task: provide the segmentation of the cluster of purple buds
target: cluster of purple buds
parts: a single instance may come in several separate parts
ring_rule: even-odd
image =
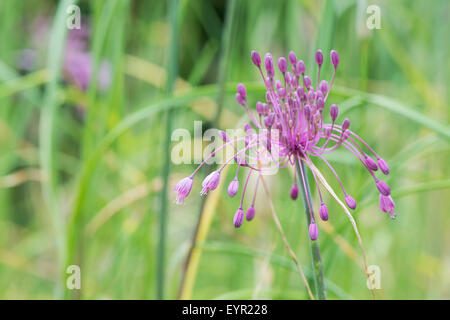
[[[252,51],[251,60],[258,69],[267,90],[264,101],[256,102],[255,112],[248,104],[246,88],[242,83],[237,86],[236,100],[245,110],[250,120],[244,127],[247,136],[231,139],[221,130],[220,135],[224,143],[202,162],[192,175],[180,181],[175,188],[178,203],[182,203],[191,190],[194,176],[198,171],[215,152],[240,140],[245,140],[245,147],[239,150],[235,146],[235,154],[218,169],[206,177],[202,184],[201,194],[206,195],[208,191],[216,189],[220,179],[220,173],[225,166],[233,162],[237,165],[235,177],[228,186],[228,193],[231,198],[237,195],[239,188],[238,172],[240,167],[247,167],[249,172],[244,183],[240,205],[234,216],[233,223],[237,229],[244,223],[244,215],[248,221],[253,220],[255,213],[255,201],[259,180],[264,171],[264,167],[253,167],[249,164],[252,158],[248,153],[249,148],[262,145],[270,152],[272,147],[277,146],[279,150],[278,159],[272,159],[280,169],[289,165],[300,167],[299,182],[296,177],[290,190],[290,197],[294,200],[298,198],[299,185],[305,189],[306,175],[302,161],[308,168],[313,159],[319,159],[328,167],[338,181],[348,207],[353,210],[357,207],[356,201],[348,193],[333,166],[326,160],[326,156],[341,147],[351,152],[362,164],[373,178],[376,188],[380,191],[379,208],[394,218],[394,203],[389,186],[374,174],[379,169],[386,176],[389,172],[388,165],[366,142],[350,129],[350,121],[346,118],[338,125],[337,120],[339,113],[339,106],[332,104],[327,113],[325,106],[331,90],[339,63],[339,56],[335,49],[331,51],[330,58],[334,71],[329,82],[325,80],[320,81],[320,72],[324,62],[323,52],[319,49],[314,56],[318,67],[317,78],[314,84],[311,78],[305,74],[305,63],[297,58],[294,52],[289,53],[288,59],[281,57],[278,61],[278,68],[281,73],[281,80],[276,80],[273,56],[268,52],[263,61],[257,51]],[[257,180],[251,204],[244,214],[243,202],[251,174],[257,174]],[[319,216],[324,222],[329,219],[328,209],[323,199],[318,180],[313,170],[311,170],[320,199]],[[310,215],[309,235],[312,240],[317,240],[319,231],[314,217]],[[263,152],[256,155],[257,164],[267,162],[269,157]],[[313,200],[306,194],[307,205],[311,208]],[[277,129],[278,135],[272,134]],[[329,117],[329,122],[324,121]]]

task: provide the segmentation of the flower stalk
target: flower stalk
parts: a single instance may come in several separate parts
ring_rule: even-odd
[[[313,241],[309,238],[309,244],[311,253],[313,272],[314,285],[318,301],[319,300],[325,300],[327,299],[325,283],[323,269],[323,264],[321,259],[320,248],[318,241]],[[311,217],[314,217],[313,207],[309,205],[307,199],[311,199],[311,193],[308,180],[306,174],[302,174],[305,170],[303,161],[298,162],[296,160],[296,171],[298,180],[304,182],[300,184],[300,189],[303,199],[305,211],[307,222],[307,226],[311,226]]]

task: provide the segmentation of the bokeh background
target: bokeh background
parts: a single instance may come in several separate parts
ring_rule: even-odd
[[[186,128],[193,134],[193,120],[201,120],[205,130],[211,127],[232,128],[245,112],[233,99],[237,82],[247,83],[250,104],[264,98],[264,89],[250,58],[250,50],[273,53],[275,60],[292,50],[305,61],[309,74],[316,75],[313,54],[319,48],[325,52],[324,79],[332,74],[327,52],[336,48],[341,60],[329,103],[338,103],[354,129],[390,164],[391,172],[387,180],[397,205],[395,221],[378,210],[377,192],[364,168],[344,150],[329,157],[359,205],[354,214],[362,237],[369,264],[381,267],[381,289],[375,291],[378,299],[450,299],[450,277],[449,80],[450,65],[448,40],[450,4],[447,0],[359,1],[273,0],[214,0],[148,1],[114,0],[78,1],[82,17],[82,30],[66,30],[67,8],[74,1],[1,0],[0,9],[0,227],[0,299],[82,298],[87,299],[263,299],[308,299],[305,288],[273,222],[266,197],[261,193],[257,195],[256,218],[236,231],[231,222],[240,199],[230,199],[222,185],[205,200],[198,195],[200,178],[183,206],[175,206],[173,188],[177,180],[191,173],[195,165],[175,165],[169,161],[172,144],[167,138],[174,128]],[[331,219],[320,226],[320,239],[329,299],[369,299],[359,246],[347,217],[331,196],[325,194]],[[293,201],[288,197],[293,175],[283,170],[269,180],[272,199],[286,235],[312,286],[307,229],[301,200]],[[66,267],[73,264],[81,266],[81,290],[66,289]],[[381,9],[381,29],[369,30],[366,25],[367,7],[374,4]],[[319,166],[333,187],[338,186],[324,166]],[[232,180],[231,169],[221,181]]]

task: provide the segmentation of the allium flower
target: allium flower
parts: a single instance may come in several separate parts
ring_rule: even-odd
[[[232,197],[236,194],[239,186],[238,177],[239,168],[243,166],[249,168],[242,194],[241,203],[234,217],[233,223],[236,228],[240,227],[244,220],[243,202],[250,176],[256,173],[259,182],[260,175],[272,165],[282,169],[288,165],[296,166],[299,171],[299,182],[296,178],[289,192],[293,200],[298,199],[298,182],[305,190],[306,180],[303,163],[308,167],[313,163],[312,159],[320,160],[327,166],[338,181],[348,207],[354,210],[357,204],[354,198],[348,193],[333,166],[326,160],[326,156],[339,148],[345,148],[355,156],[367,170],[374,180],[375,185],[380,193],[380,209],[394,218],[395,205],[390,195],[392,190],[374,174],[378,169],[387,176],[389,168],[385,161],[359,136],[350,129],[350,120],[345,118],[341,125],[337,123],[339,108],[336,104],[332,104],[327,112],[326,103],[333,85],[339,62],[339,56],[335,49],[331,51],[330,58],[334,71],[329,83],[324,80],[320,81],[320,72],[324,62],[323,52],[319,50],[315,55],[315,60],[318,67],[317,77],[314,82],[305,73],[306,68],[303,60],[297,60],[296,54],[290,51],[288,59],[282,58],[278,59],[278,67],[281,72],[281,81],[274,78],[275,74],[273,57],[269,52],[263,59],[264,72],[260,55],[253,50],[251,54],[251,60],[258,69],[266,88],[266,102],[256,102],[256,114],[248,105],[246,88],[242,83],[237,86],[236,100],[245,110],[250,120],[244,127],[246,136],[231,140],[223,131],[219,133],[224,143],[205,159],[190,177],[194,176],[198,171],[215,152],[230,145],[234,146],[235,154],[218,169],[204,179],[202,194],[215,189],[219,182],[221,169],[233,162],[237,165],[235,178],[228,187],[228,192]],[[325,221],[329,219],[328,208],[324,202],[318,180],[313,170],[311,169],[320,200],[319,217]],[[255,197],[259,183],[256,183],[252,202],[246,213],[247,221],[252,220],[255,214]],[[315,240],[318,236],[318,229],[315,219],[311,214],[309,230],[310,239]],[[245,140],[245,148],[236,149],[235,142]],[[178,191],[178,199],[184,199],[187,195],[181,187]],[[306,201],[308,206],[312,206],[312,201],[306,192]],[[292,70],[288,70],[288,60]],[[250,154],[252,148],[257,151]],[[278,153],[273,155],[276,148]]]

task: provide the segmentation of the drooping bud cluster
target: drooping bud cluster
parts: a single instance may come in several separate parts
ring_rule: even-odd
[[[325,157],[341,147],[346,149],[356,157],[372,176],[376,187],[380,193],[379,205],[381,210],[388,213],[393,219],[395,204],[391,197],[391,191],[388,185],[374,176],[378,169],[385,175],[389,174],[389,166],[369,145],[350,129],[350,120],[345,118],[340,126],[336,121],[339,115],[339,107],[334,103],[327,110],[327,101],[333,85],[339,61],[339,55],[334,49],[330,53],[330,59],[334,71],[329,82],[325,80],[320,81],[320,73],[324,63],[324,55],[320,49],[315,54],[315,61],[318,67],[317,76],[313,79],[305,74],[306,70],[305,62],[297,59],[296,53],[290,52],[287,59],[283,57],[278,59],[278,68],[281,74],[281,79],[275,79],[274,59],[270,53],[265,54],[264,62],[256,51],[251,51],[251,60],[258,69],[266,88],[265,101],[256,102],[256,112],[249,106],[247,92],[243,84],[237,85],[236,101],[245,109],[250,121],[244,125],[245,137],[230,139],[223,130],[218,133],[224,144],[215,151],[243,140],[246,146],[241,149],[235,147],[235,154],[218,169],[207,176],[202,183],[201,195],[206,195],[208,191],[216,189],[219,183],[221,170],[228,164],[233,163],[237,166],[235,178],[229,183],[227,190],[230,197],[236,196],[239,190],[238,172],[240,167],[246,167],[249,171],[242,190],[241,203],[233,218],[233,223],[236,228],[242,227],[244,220],[243,200],[246,194],[249,180],[252,175],[256,174],[258,178],[253,195],[253,199],[245,214],[246,221],[251,221],[255,216],[255,200],[260,176],[269,165],[275,163],[280,169],[290,164],[302,170],[288,191],[291,199],[296,200],[300,189],[306,191],[304,165],[310,168],[314,158],[323,161],[338,181],[344,195],[346,205],[354,211],[357,206],[355,199],[347,193],[342,182],[334,168]],[[192,189],[193,177],[212,155],[212,154],[199,165],[192,175],[180,181],[175,187],[178,203],[182,203]],[[322,197],[321,189],[314,175],[317,190],[320,197],[319,217],[326,222],[329,218],[328,209]],[[319,231],[315,219],[310,210],[309,235],[312,241],[318,238]],[[250,156],[248,150],[257,146],[265,146],[265,151],[258,150],[255,155]],[[274,145],[280,150],[277,159],[270,153]],[[304,192],[308,206],[313,206],[312,199]]]

